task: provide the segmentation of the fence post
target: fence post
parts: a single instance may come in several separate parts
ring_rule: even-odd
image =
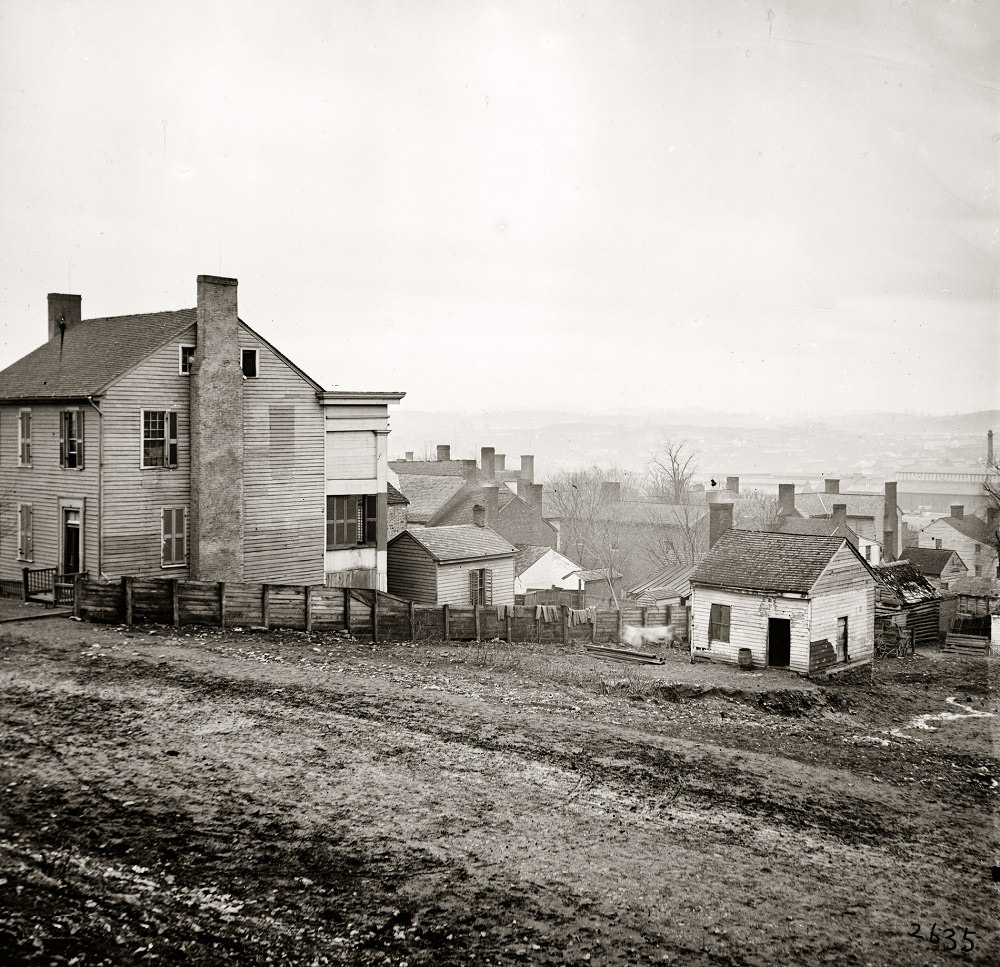
[[[170,585],[171,601],[172,623],[175,628],[179,628],[181,623],[181,619],[179,603],[179,588],[177,579],[170,579]]]
[[[81,617],[82,578],[78,571],[74,576],[74,589],[73,616],[77,618]]]
[[[511,613],[514,606],[512,605],[507,605],[505,609],[505,637],[508,644],[511,644],[512,634],[512,617]]]
[[[564,645],[569,645],[569,625],[568,621],[569,609],[567,605],[563,605],[561,609],[562,625],[562,639]]]
[[[647,625],[647,606],[641,606],[641,624],[644,629]]]
[[[312,631],[312,606],[311,587],[308,585],[304,585],[304,612],[305,630],[307,633]]]
[[[595,608],[591,625],[591,643],[596,645],[597,641],[598,615],[597,608]]]
[[[350,588],[345,586],[343,590],[344,606],[344,623],[346,632],[350,635],[352,631],[351,624],[351,603]]]
[[[415,606],[413,601],[411,600],[408,608],[409,616],[409,620],[410,642],[415,641],[416,636],[415,629]]]
[[[123,598],[124,621],[127,627],[131,627],[133,623],[133,589],[132,578],[128,576],[122,576],[121,583]]]
[[[22,572],[23,598],[24,603],[28,602],[29,592],[28,567],[23,567]]]
[[[373,592],[372,612],[371,616],[372,624],[372,632],[373,644],[377,645],[379,643],[378,636],[378,592],[376,588]]]
[[[448,603],[442,606],[443,613],[444,641],[450,640],[450,630],[449,626],[450,622],[449,607]]]
[[[476,640],[478,643],[481,639],[481,628],[480,607],[478,603],[474,605],[474,620]]]
[[[262,584],[261,593],[262,626],[267,630],[270,626],[270,584]]]
[[[534,621],[535,627],[536,642],[540,642],[540,632],[541,622],[540,615],[541,609],[537,604],[535,607],[535,617]]]
[[[623,611],[619,608],[617,611],[617,641],[621,643],[623,631]]]
[[[225,628],[226,589],[225,582],[218,582],[218,595],[219,617],[219,622],[220,628]]]

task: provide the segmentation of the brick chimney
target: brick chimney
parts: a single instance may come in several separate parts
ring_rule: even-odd
[[[516,482],[516,492],[518,497],[530,504],[531,500],[531,489],[532,484],[526,479],[522,477],[519,477]]]
[[[482,447],[480,465],[483,476],[490,481],[495,478],[495,449],[492,447]]]
[[[529,454],[521,455],[520,476],[525,479],[530,483],[534,483],[534,455]]]
[[[962,519],[964,516],[964,505],[951,505],[950,510],[950,516],[954,519]]]
[[[738,476],[728,476],[726,479],[726,487],[727,491],[738,494],[740,489],[739,478]]]
[[[486,526],[486,510],[484,506],[480,504],[476,504],[473,508],[473,521],[474,525],[481,528]]]
[[[898,531],[898,515],[897,482],[885,482],[885,489],[883,535],[883,557],[890,562],[897,559],[901,550],[900,535]]]
[[[619,481],[603,481],[601,485],[601,492],[602,500],[609,503],[620,503],[621,499],[621,486]]]
[[[81,295],[49,293],[47,297],[48,301],[48,339],[51,340],[81,321]]]
[[[833,505],[831,517],[831,522],[835,529],[847,525],[847,504],[839,503]]]
[[[483,494],[485,506],[486,523],[491,527],[495,527],[498,520],[498,502],[499,488],[495,485],[483,487]]]
[[[414,457],[414,451],[406,451],[403,458],[407,461],[413,461]]]
[[[987,462],[991,467],[994,463],[993,432],[992,428],[987,434]]]
[[[795,516],[795,485],[783,483],[779,485],[779,494],[778,498],[779,506],[779,516]]]
[[[437,445],[436,449],[437,455],[437,461],[446,461],[450,460],[450,445]]]
[[[713,547],[720,537],[733,527],[733,503],[712,503],[708,505],[709,515],[709,548]]]
[[[499,453],[495,453],[494,459],[495,463],[495,470],[500,471],[505,470],[505,454]]]
[[[529,495],[528,499],[530,504],[536,509],[540,516],[542,515],[544,485],[540,484],[531,484],[529,488]]]
[[[243,574],[243,541],[244,437],[243,404],[244,381],[238,340],[237,283],[235,279],[203,275],[197,277],[197,352],[192,360],[189,388],[190,445],[190,531],[189,568],[192,580],[221,581],[240,581]]]
[[[827,478],[825,481],[825,493],[830,494],[839,494],[839,487],[840,483],[839,479]]]

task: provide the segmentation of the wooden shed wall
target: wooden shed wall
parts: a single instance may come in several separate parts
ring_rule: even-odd
[[[404,533],[390,544],[387,551],[387,589],[389,593],[408,599],[420,604],[437,604],[437,564],[427,551],[408,534]],[[468,603],[468,592],[466,598],[463,603]]]
[[[514,558],[512,556],[504,559],[479,560],[450,564],[438,564],[438,603],[446,603],[460,605],[470,605],[469,580],[469,572],[481,568],[492,570],[492,605],[513,604]]]
[[[810,626],[810,638],[814,641],[825,639],[834,644],[837,639],[838,619],[845,616],[848,620],[848,656],[851,661],[862,660],[872,657],[874,645],[875,583],[869,572],[847,547],[842,547],[833,558],[813,587]]]

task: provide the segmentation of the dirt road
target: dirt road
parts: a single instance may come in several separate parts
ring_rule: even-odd
[[[0,649],[0,963],[63,964],[702,964],[708,965],[997,963],[998,893],[990,869],[999,863],[996,662],[931,655],[889,662],[822,689],[779,675],[741,679],[739,671],[705,666],[703,688],[686,662],[648,676],[636,668],[601,664],[578,654],[484,645],[372,645],[322,636],[102,628],[56,619],[4,626]]]

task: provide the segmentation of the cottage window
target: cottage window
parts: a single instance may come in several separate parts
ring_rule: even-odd
[[[327,496],[327,532],[326,549],[331,550],[361,546],[375,546],[377,539],[377,495]]]
[[[18,462],[20,466],[31,466],[32,462],[31,431],[31,409],[22,409],[19,412],[18,426],[19,452]]]
[[[258,350],[255,348],[250,349],[241,349],[241,366],[244,377],[248,378],[257,378],[259,370],[258,366],[259,358]]]
[[[492,569],[472,569],[469,574],[470,604],[483,606],[492,604],[492,580],[493,574]]]
[[[936,538],[934,543],[935,549],[942,549],[942,539],[938,538]]]
[[[32,505],[28,503],[18,504],[18,559],[27,562],[33,561],[33,512]]]
[[[142,468],[173,468],[177,466],[177,413],[172,411],[142,410]]]
[[[84,469],[84,412],[77,410],[65,410],[60,413],[60,464],[63,468],[72,469]]]
[[[193,359],[196,348],[194,345],[180,345],[178,350],[179,352],[179,375],[189,375],[191,371]]]
[[[731,606],[712,603],[710,612],[709,629],[709,640],[729,643],[730,639],[730,620]]]
[[[175,507],[161,509],[161,567],[178,567],[186,564],[186,507]]]
[[[871,561],[871,545],[866,545],[864,551],[865,560],[869,562]]]

